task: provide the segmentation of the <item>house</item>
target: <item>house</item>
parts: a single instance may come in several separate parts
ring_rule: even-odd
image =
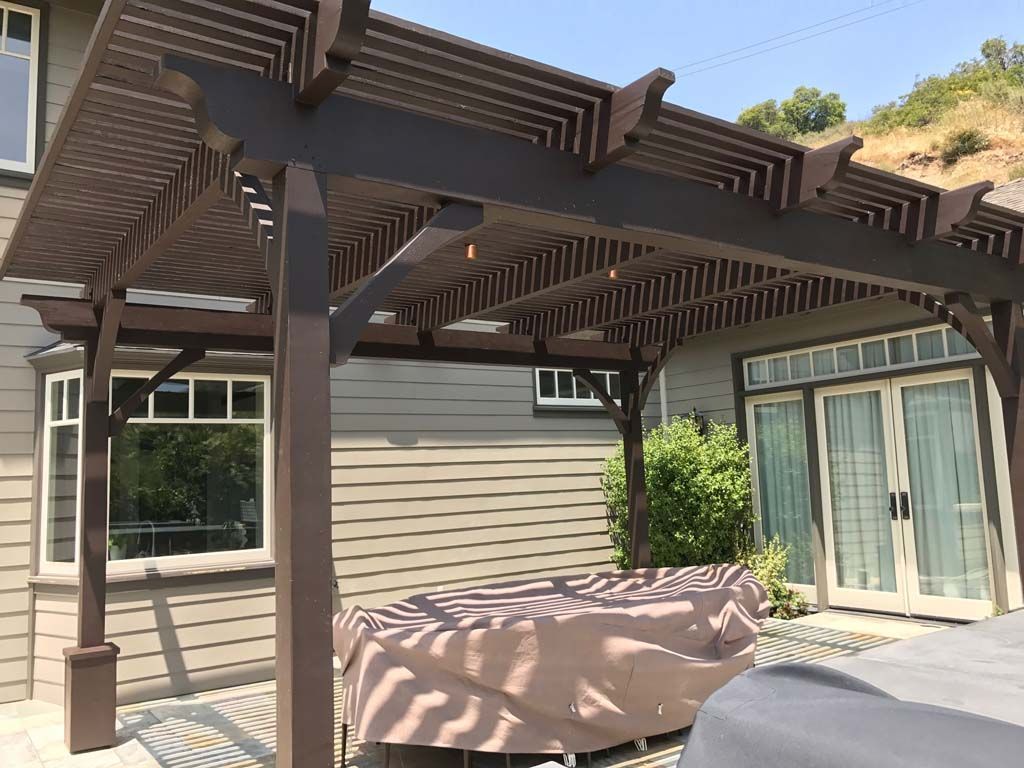
[[[998,310],[1024,290],[1003,263],[1020,247],[1024,218],[1007,209],[1013,191],[947,193],[861,167],[843,204],[817,201],[818,190],[849,168],[853,144],[819,155],[659,101],[671,79],[661,71],[621,90],[509,56],[514,76],[494,70],[491,51],[377,14],[373,34],[466,61],[495,79],[487,96],[451,107],[429,86],[410,96],[383,64],[366,65],[380,79],[353,80],[351,101],[422,119],[407,135],[468,122],[499,144],[569,157],[550,183],[576,185],[580,136],[563,122],[591,117],[627,89],[680,125],[677,137],[657,146],[649,127],[614,147],[603,133],[589,152],[591,180],[610,172],[710,208],[734,205],[702,237],[720,244],[702,253],[697,235],[638,225],[625,241],[618,209],[596,224],[552,208],[516,215],[495,224],[464,204],[441,208],[433,187],[382,201],[380,176],[347,168],[352,185],[323,192],[341,244],[330,277],[346,287],[348,266],[372,276],[380,258],[402,251],[446,211],[449,232],[474,234],[465,251],[450,233],[437,249],[444,270],[486,270],[484,256],[501,252],[507,284],[487,275],[456,298],[429,293],[449,286],[413,280],[392,303],[366,299],[358,310],[396,315],[342,350],[326,391],[292,405],[314,414],[324,393],[329,416],[303,425],[326,440],[330,525],[294,538],[285,563],[273,542],[297,524],[273,500],[314,483],[282,482],[282,472],[324,459],[296,450],[291,463],[275,460],[273,333],[266,262],[268,223],[299,202],[262,195],[258,170],[234,173],[229,131],[209,136],[181,93],[212,85],[210,58],[278,74],[244,81],[252,102],[282,80],[297,24],[310,24],[309,1],[243,20],[282,36],[239,46],[217,15],[246,14],[230,2],[186,18],[133,2],[96,2],[1,0],[13,91],[25,106],[0,115],[1,232],[13,239],[0,272],[0,366],[0,700],[65,700],[66,649],[82,646],[83,623],[118,647],[116,698],[125,703],[274,677],[276,640],[299,624],[274,584],[330,539],[334,603],[380,604],[410,593],[526,576],[604,569],[610,561],[599,469],[618,438],[640,424],[639,367],[644,366],[647,426],[690,411],[739,424],[751,443],[761,539],[777,535],[792,548],[791,578],[817,605],[969,620],[1022,606],[1021,584],[1004,415],[1013,418],[1015,371],[994,342],[1016,327]],[[73,301],[23,301],[28,294],[77,300],[86,281],[124,314],[109,366],[110,398],[91,389],[100,344],[75,333],[103,334],[104,320]],[[519,77],[556,81],[530,89],[568,94],[560,126],[523,97],[495,106],[494,96]],[[224,318],[207,310],[235,310],[231,344],[188,347],[201,333],[182,318]],[[106,257],[151,235],[143,251],[168,256],[118,296],[133,262]],[[438,328],[498,331],[472,351],[443,350]],[[584,352],[554,352],[562,335],[574,340],[594,327],[605,329],[602,341],[580,340],[594,365],[558,365]],[[612,420],[573,368],[591,368],[604,395],[632,403]],[[206,188],[171,175],[166,210],[147,202],[163,176],[211,169]],[[341,68],[324,67],[306,83],[308,100],[326,99]],[[104,430],[99,451],[88,449],[87,411],[102,399]],[[98,549],[86,495],[103,497],[109,520]],[[88,541],[108,558],[105,583],[86,578]],[[520,264],[574,251],[559,270],[517,273]],[[990,331],[970,296],[1001,297]],[[707,154],[684,161],[668,155],[685,140]],[[865,241],[879,252],[869,266],[852,267]],[[580,292],[565,297],[556,290],[571,267]],[[387,236],[344,239],[379,220]],[[358,292],[348,288],[329,297],[347,307]],[[41,151],[52,138],[56,159],[43,168]],[[767,264],[742,261],[755,251],[774,254]],[[805,210],[769,217],[767,205]],[[153,91],[153,68],[160,68],[164,91]],[[809,170],[798,185],[795,157]],[[936,303],[920,287],[945,290]],[[904,237],[922,241],[909,257]],[[650,219],[673,217],[664,205]]]

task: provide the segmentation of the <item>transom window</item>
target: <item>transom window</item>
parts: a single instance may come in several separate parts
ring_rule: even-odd
[[[866,373],[932,364],[948,359],[964,359],[978,356],[976,350],[959,332],[945,325],[914,331],[898,332],[824,346],[820,346],[744,359],[744,376],[747,390],[772,387],[790,383],[843,377]]]
[[[131,570],[143,567],[182,568],[206,564],[229,564],[269,559],[269,500],[266,483],[270,470],[267,378],[189,374],[166,381],[138,407],[120,433],[110,441],[110,466],[108,559],[111,570]],[[80,504],[77,497],[80,456],[81,373],[76,371],[48,377],[46,395],[44,526],[42,562],[52,569],[69,568],[76,560],[76,541]],[[115,409],[149,378],[149,373],[119,372],[112,377],[111,404]]]
[[[0,114],[0,169],[30,173],[35,171],[37,102],[40,11],[36,9],[0,0],[0,102],[3,108]]]
[[[538,405],[596,407],[601,407],[599,402],[585,385],[575,379],[572,370],[537,368],[535,372],[535,396]],[[595,371],[594,375],[613,399],[618,400],[620,396],[620,375],[616,372]]]

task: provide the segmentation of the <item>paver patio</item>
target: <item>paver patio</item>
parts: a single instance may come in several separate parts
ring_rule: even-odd
[[[275,761],[275,685],[269,682],[120,707],[118,718],[118,747],[70,756],[63,745],[63,712],[58,706],[32,701],[0,706],[0,754],[6,767],[33,768],[271,768]],[[896,637],[935,631],[933,626],[879,619],[864,623],[875,632],[858,631],[857,617],[846,617],[842,622],[846,630],[816,625],[821,619],[809,618],[790,622],[768,620],[759,638],[756,664],[763,665],[791,661],[819,662],[894,643]],[[674,765],[684,740],[680,734],[650,738],[648,752],[639,754],[631,744],[592,755],[593,768],[651,768]],[[396,748],[391,761],[395,768],[462,766],[462,756],[458,751],[427,748]],[[349,739],[347,763],[355,768],[380,768],[384,751],[377,745]],[[484,768],[504,768],[504,756],[473,754],[474,765]],[[514,768],[537,765],[549,757],[524,755],[513,758]],[[340,678],[336,678],[335,721],[340,722]],[[336,764],[340,762],[340,739],[336,752]],[[586,766],[586,757],[580,755],[580,766]]]

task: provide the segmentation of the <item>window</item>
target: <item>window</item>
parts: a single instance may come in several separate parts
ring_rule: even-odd
[[[29,173],[35,171],[36,145],[37,93],[39,58],[39,42],[40,10],[0,0],[0,12],[2,19],[0,26],[0,104],[4,105],[0,118],[0,169]]]
[[[579,407],[601,407],[599,402],[585,385],[575,379],[571,370],[565,369],[535,369],[535,388],[536,404],[541,405]],[[607,372],[595,371],[594,375],[613,399],[618,400],[620,396],[620,378],[618,372]]]
[[[265,378],[198,375],[179,376],[164,383],[140,405],[120,434],[110,441],[110,466],[108,559],[112,570],[131,570],[144,561],[147,567],[179,567],[210,562],[231,563],[269,559],[268,533],[269,501],[266,479],[269,475],[268,382]],[[47,378],[44,482],[46,503],[43,563],[56,568],[76,562],[76,521],[80,508],[77,498],[80,444],[81,381],[79,372],[54,375]],[[146,373],[114,373],[111,386],[111,404],[114,409],[150,376]]]
[[[865,371],[878,372],[882,370],[933,364],[942,360],[976,357],[978,353],[963,336],[951,328],[940,326],[921,330],[896,332],[840,343],[793,350],[744,359],[745,388],[749,390],[780,386],[788,382],[800,382],[856,375]]]

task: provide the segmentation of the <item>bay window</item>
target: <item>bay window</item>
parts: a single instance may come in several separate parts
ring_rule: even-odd
[[[173,569],[268,560],[269,458],[268,382],[266,378],[191,374],[167,380],[141,404],[121,432],[110,440],[109,531],[108,556],[110,572],[156,567]],[[69,570],[76,558],[77,499],[80,449],[81,373],[55,374],[47,378],[44,448],[43,570]],[[149,377],[148,373],[114,372],[111,385],[111,406],[116,408]]]
[[[36,146],[37,95],[40,53],[39,48],[41,15],[39,9],[0,0],[0,104],[4,105],[0,118],[0,169],[31,174],[35,170]]]

